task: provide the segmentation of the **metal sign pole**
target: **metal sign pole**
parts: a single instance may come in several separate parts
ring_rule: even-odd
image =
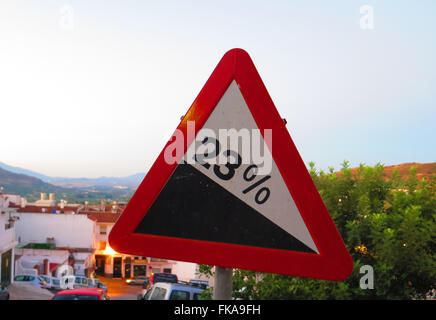
[[[213,300],[232,300],[232,284],[233,270],[232,268],[228,268],[216,266],[215,268],[214,285],[213,296]]]

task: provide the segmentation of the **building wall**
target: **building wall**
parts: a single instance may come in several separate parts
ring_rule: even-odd
[[[94,239],[95,222],[87,218],[87,216],[79,214],[71,215],[73,214],[33,213],[17,213],[13,215],[20,217],[15,223],[16,239],[21,243],[28,243],[32,242],[41,243],[46,243],[48,237],[53,237],[57,247],[84,248],[93,248],[95,237]]]
[[[44,260],[47,259],[49,263],[55,263],[60,265],[68,263],[69,252],[66,250],[54,250],[36,249],[32,249],[16,248],[15,251],[16,257],[16,261],[15,265],[16,275],[21,274],[38,274],[37,270],[33,268],[37,265],[39,266],[40,274],[44,274],[43,269],[44,264]]]
[[[17,243],[15,240],[15,228],[13,225],[9,228],[9,214],[11,209],[6,207],[5,201],[0,197],[0,282],[8,281],[13,282],[14,268],[14,253],[15,247]],[[9,274],[5,280],[5,270],[11,270],[7,272]],[[2,279],[2,275],[4,279]]]
[[[107,223],[103,223],[97,222],[96,224],[95,239],[97,243],[96,248],[100,249],[100,244],[105,243],[107,247],[109,245],[108,241],[108,237],[111,230],[113,226],[113,224]],[[102,249],[100,250],[106,250],[104,249],[106,248]]]
[[[154,272],[163,272],[167,269],[170,269],[172,273],[177,274],[180,280],[189,280],[199,278],[195,275],[197,264],[192,263],[180,262],[163,259],[137,257],[128,255],[120,254],[111,251],[108,240],[109,235],[114,223],[102,222],[97,222],[95,232],[95,238],[97,243],[96,247],[97,249],[95,253],[97,255],[105,255],[105,274],[111,277],[113,276],[114,262],[114,258],[122,257],[122,277],[126,276],[126,259],[130,257],[131,264],[130,262],[131,269],[130,276],[133,277],[134,275],[135,266],[145,266],[146,272],[146,276],[150,276]],[[106,243],[106,248],[101,248],[99,244]]]
[[[194,263],[184,262],[177,261],[173,266],[172,273],[177,274],[179,280],[186,281],[193,279],[199,279],[199,278],[196,274],[198,264]]]

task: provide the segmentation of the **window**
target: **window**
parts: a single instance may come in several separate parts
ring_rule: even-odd
[[[160,270],[162,269],[158,268],[152,268],[152,273],[160,273]]]
[[[82,284],[88,285],[87,284],[87,278],[82,278],[81,280]]]
[[[155,287],[154,291],[153,292],[150,300],[164,300],[167,290],[163,288]]]
[[[106,242],[104,241],[100,241],[99,244],[99,249],[101,250],[105,250],[106,248]]]
[[[193,296],[193,300],[201,300],[201,294],[199,293],[194,293]]]
[[[171,293],[169,300],[189,300],[189,292],[187,291],[177,290],[173,290]]]
[[[144,300],[149,300],[150,295],[152,291],[151,288],[149,291],[148,289],[144,297]]]
[[[14,278],[14,281],[24,281],[25,276],[21,275],[17,276]]]
[[[105,225],[100,225],[100,234],[102,235],[106,235],[107,231],[107,226]]]
[[[163,271],[163,273],[171,273],[172,269],[170,268],[164,268]]]

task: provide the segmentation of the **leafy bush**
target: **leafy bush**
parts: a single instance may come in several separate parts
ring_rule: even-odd
[[[314,164],[310,163],[310,174],[340,233],[354,261],[354,268],[350,277],[343,282],[334,282],[294,277],[235,269],[233,280],[233,297],[244,299],[401,299],[424,298],[428,292],[436,288],[436,260],[434,254],[436,246],[436,195],[435,191],[436,179],[435,173],[430,179],[418,180],[416,168],[412,168],[406,180],[401,180],[395,170],[390,178],[385,176],[383,166],[379,164],[373,167],[361,165],[355,170],[350,169],[348,162],[344,161],[341,171],[336,174],[331,167],[329,173],[317,172]],[[374,271],[374,289],[362,290],[359,285],[362,275],[359,269],[364,265],[371,265]],[[211,272],[211,267],[202,266],[203,271]]]

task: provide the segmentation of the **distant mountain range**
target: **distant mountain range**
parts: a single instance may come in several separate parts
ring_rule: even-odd
[[[106,178],[90,179],[84,178],[84,179],[56,178],[53,179],[59,179],[56,183],[65,185],[64,186],[54,185],[30,174],[41,176],[49,181],[53,178],[42,175],[28,170],[6,166],[16,171],[30,173],[29,175],[21,173],[12,172],[8,170],[3,169],[4,164],[0,164],[0,185],[5,193],[12,194],[16,194],[26,198],[29,201],[34,201],[40,199],[40,193],[54,193],[56,200],[64,199],[74,203],[87,201],[91,204],[99,203],[102,199],[110,201],[118,201],[125,202],[129,200],[137,187],[136,183],[140,184],[140,176],[136,180],[130,177],[122,178]]]
[[[88,178],[78,178],[56,177],[52,177],[45,175],[29,170],[21,168],[8,165],[4,163],[0,162],[0,168],[9,171],[9,172],[18,174],[25,175],[39,179],[43,182],[51,184],[56,186],[60,186],[66,188],[80,188],[100,186],[109,187],[120,186],[124,186],[136,189],[145,177],[145,173],[139,173],[132,175],[124,177],[110,177]]]
[[[64,188],[52,185],[48,183],[44,182],[40,179],[26,175],[22,174],[14,173],[0,168],[0,186],[4,188],[6,192],[14,194],[18,194],[23,195],[32,194],[36,192],[55,193],[64,191]]]

